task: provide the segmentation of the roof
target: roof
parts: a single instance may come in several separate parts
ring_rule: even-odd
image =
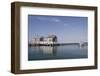
[[[49,35],[46,37],[42,37],[44,36],[39,37],[39,36],[32,38],[35,39],[46,38],[57,38],[57,36],[55,35]]]
[[[58,36],[55,35],[50,35],[46,38],[54,38]]]

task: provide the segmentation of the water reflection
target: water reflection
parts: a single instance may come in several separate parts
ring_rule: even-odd
[[[28,60],[41,60],[56,59],[70,59],[83,58],[87,58],[88,56],[88,47],[86,46],[82,47],[84,46],[81,47],[77,45],[66,45],[62,46],[29,46],[28,51]]]
[[[44,54],[46,54],[56,56],[57,50],[57,46],[53,47],[55,46],[40,46],[40,51]]]

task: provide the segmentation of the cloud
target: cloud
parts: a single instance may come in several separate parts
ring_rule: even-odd
[[[61,20],[56,18],[52,18],[51,20],[55,22],[61,22]]]
[[[44,17],[36,17],[37,19],[42,20],[46,20],[46,18]]]
[[[54,17],[50,18],[52,17],[37,17],[37,19],[45,21],[54,22],[61,22],[61,20],[57,18],[52,18]]]
[[[67,26],[68,26],[68,23],[65,23],[62,25]]]
[[[57,23],[55,24],[60,25],[66,26],[65,27],[69,25],[69,24],[65,22],[59,18],[53,17],[49,17],[39,16],[41,17],[36,17],[38,20],[45,21],[53,23]]]

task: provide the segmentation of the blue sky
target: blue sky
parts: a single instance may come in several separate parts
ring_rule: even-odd
[[[87,17],[83,17],[67,16],[51,16],[35,15],[28,15],[28,35],[29,41],[34,37],[38,35],[39,36],[47,36],[52,34],[57,36],[58,38],[58,42],[62,43],[63,41],[63,43],[76,42],[87,41],[88,37],[87,39],[88,35],[88,19]]]

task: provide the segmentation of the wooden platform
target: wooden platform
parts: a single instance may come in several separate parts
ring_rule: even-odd
[[[55,44],[29,44],[29,46],[54,46],[67,45],[80,45],[80,43],[57,43]]]

